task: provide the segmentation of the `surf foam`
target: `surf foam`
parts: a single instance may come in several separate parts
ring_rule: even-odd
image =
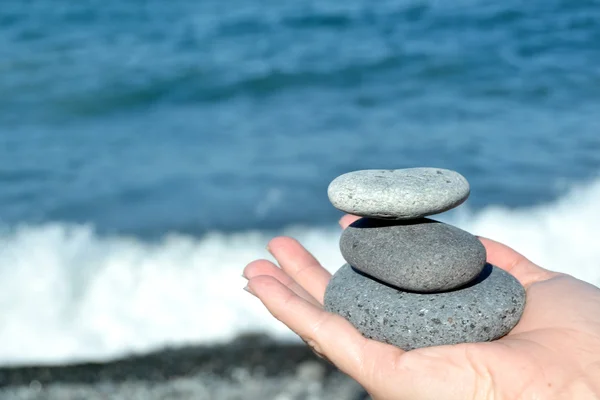
[[[5,365],[58,363],[87,360],[105,360],[127,354],[145,352],[166,346],[229,341],[242,332],[263,331],[283,339],[295,339],[285,327],[270,316],[260,303],[242,290],[246,282],[240,275],[243,267],[254,258],[270,258],[264,247],[271,236],[259,231],[225,235],[216,232],[197,239],[171,233],[157,243],[147,243],[131,237],[105,237],[97,235],[92,226],[70,226],[58,223],[41,226],[24,226],[4,230],[0,235],[0,363]],[[544,267],[568,273],[600,286],[600,246],[596,243],[600,221],[600,179],[587,186],[574,189],[566,196],[553,203],[522,209],[491,207],[475,213],[464,207],[458,212],[448,214],[444,219],[475,234],[487,236],[510,245]],[[343,264],[338,248],[339,227],[326,228],[294,227],[281,232],[297,238],[333,272]]]

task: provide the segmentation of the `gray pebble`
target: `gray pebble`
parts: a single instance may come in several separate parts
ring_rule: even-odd
[[[468,198],[470,191],[469,183],[463,176],[456,172],[444,169],[434,168],[409,168],[394,170],[364,170],[347,173],[338,177],[331,182],[328,188],[328,195],[332,205],[342,211],[356,215],[376,218],[395,219],[412,219],[443,212],[456,207],[462,203]]]
[[[489,341],[505,336],[518,322],[524,309],[526,297],[524,288],[513,276],[498,268],[487,264],[479,277],[469,285],[456,291],[432,294],[421,294],[401,291],[378,282],[358,272],[346,264],[334,274],[326,290],[324,303],[326,310],[340,315],[350,321],[365,337],[397,346],[405,350],[440,345]]]
[[[431,292],[450,290],[464,285],[476,277],[482,270],[486,262],[486,251],[481,242],[473,235],[456,227],[426,218],[407,221],[391,221],[361,218],[350,225],[342,234],[340,241],[341,254],[349,264],[362,272],[396,287],[410,291]]]

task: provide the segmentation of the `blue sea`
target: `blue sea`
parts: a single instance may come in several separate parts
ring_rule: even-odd
[[[358,169],[433,166],[457,170],[471,182],[472,195],[465,205],[439,217],[471,232],[504,241],[542,265],[600,285],[600,90],[600,2],[591,0],[486,1],[390,0],[380,1],[160,0],[0,0],[0,365],[101,361],[171,346],[225,343],[246,332],[264,332],[285,341],[296,338],[243,291],[242,267],[255,258],[269,257],[264,247],[272,236],[284,234],[298,238],[333,272],[343,263],[338,247],[340,213],[328,203],[326,187],[335,176]]]

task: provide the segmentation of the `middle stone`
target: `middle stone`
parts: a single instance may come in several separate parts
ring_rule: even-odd
[[[479,275],[486,263],[486,251],[481,242],[473,235],[456,227],[426,218],[403,221],[395,221],[360,218],[343,231],[340,242],[341,253],[345,260],[356,269],[387,284],[406,290],[425,293],[451,290],[466,284]]]

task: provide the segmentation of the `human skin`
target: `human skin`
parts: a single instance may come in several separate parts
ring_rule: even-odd
[[[509,247],[486,238],[479,238],[486,248],[489,262],[509,272],[523,284],[527,293],[527,303],[521,320],[507,336],[493,342],[461,344],[423,348],[406,352],[396,347],[365,338],[349,322],[337,315],[324,311],[322,306],[325,289],[331,276],[308,251],[292,238],[279,237],[270,241],[268,248],[280,267],[266,260],[254,260],[243,271],[248,281],[247,290],[261,301],[272,315],[296,333],[320,356],[326,358],[362,385],[375,400],[561,399],[600,399],[600,289],[568,275],[547,270],[533,263]],[[346,216],[339,223],[345,228],[358,217]]]

